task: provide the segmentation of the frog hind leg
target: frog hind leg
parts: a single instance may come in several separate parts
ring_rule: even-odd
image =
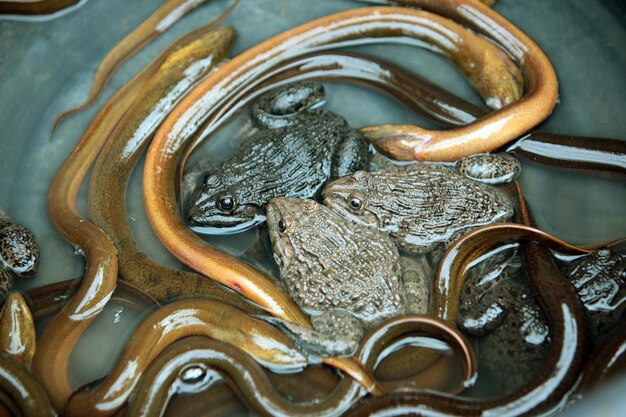
[[[420,256],[420,263],[417,259],[401,256],[402,274],[407,300],[407,310],[409,314],[427,314],[430,298],[430,288],[432,280],[432,270],[424,256]]]
[[[504,184],[512,181],[519,176],[521,169],[521,164],[513,155],[506,153],[495,153],[491,154],[481,154],[473,155],[460,159],[457,164],[459,171],[466,177],[475,181],[490,184]]]
[[[359,132],[355,130],[348,130],[347,133],[336,149],[333,158],[331,170],[331,178],[333,179],[342,177],[367,168],[370,156],[369,151],[369,146],[363,135]]]
[[[314,330],[297,325],[288,321],[273,317],[263,316],[259,317],[283,331],[301,351],[310,356],[319,357],[346,357],[353,356],[363,335],[363,329],[358,319],[349,313],[341,310],[330,310],[311,318]]]
[[[298,117],[294,117],[307,110],[324,105],[325,93],[322,83],[312,82],[299,82],[276,88],[260,96],[251,106],[251,120],[255,126],[266,129],[275,129],[280,128],[294,124],[298,122]]]

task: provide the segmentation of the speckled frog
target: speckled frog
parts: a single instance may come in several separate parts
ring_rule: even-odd
[[[420,162],[408,165],[396,166],[373,172],[360,171],[329,183],[322,192],[324,203],[340,215],[359,224],[376,228],[392,237],[401,249],[412,254],[424,254],[448,245],[462,234],[475,227],[509,219],[513,213],[512,203],[503,192],[490,185],[467,178],[462,169],[452,166],[435,163]]]
[[[188,203],[186,212],[189,223],[197,232],[212,233],[230,233],[247,229],[263,221],[267,203],[271,198],[279,196],[306,198],[316,196],[328,179],[341,177],[364,167],[368,158],[368,145],[359,132],[350,129],[344,119],[333,113],[312,107],[321,103],[324,97],[323,85],[315,83],[297,83],[273,90],[260,97],[251,108],[252,120],[261,130],[246,140],[236,151],[233,156],[207,175],[193,193]]]
[[[514,256],[485,269],[484,263],[470,270],[461,295],[457,323],[460,329],[470,334],[481,338],[480,361],[487,372],[497,374],[507,369],[506,377],[495,375],[505,391],[510,392],[522,386],[541,368],[549,336],[548,326],[535,298],[519,272],[521,264],[519,257]],[[626,307],[626,251],[603,248],[595,252],[574,261],[563,268],[564,272],[570,279],[586,311],[594,341],[610,331],[620,320]]]
[[[39,248],[32,233],[27,229],[10,218],[7,215],[1,208],[0,211],[0,298],[4,297],[10,288],[13,280],[13,275],[21,277],[32,277],[36,272],[40,257],[39,252]]]
[[[515,254],[502,253],[494,258],[483,262],[470,270],[459,299],[459,312],[456,325],[463,331],[480,339],[479,359],[480,367],[479,372],[485,372],[498,382],[504,392],[510,393],[524,385],[541,367],[549,337],[549,330],[544,316],[532,292],[522,276],[521,259]]]
[[[626,250],[602,248],[595,252],[576,261],[569,265],[565,272],[570,278],[585,308],[594,338],[607,333],[618,323],[626,307]]]
[[[389,238],[374,229],[352,224],[324,206],[314,201],[289,198],[275,198],[270,201],[267,211],[267,223],[276,261],[279,265],[281,278],[289,293],[299,306],[312,317],[313,324],[317,332],[308,332],[304,329],[297,329],[292,324],[289,330],[301,349],[320,356],[341,356],[353,354],[365,330],[387,318],[408,312],[425,314],[428,303],[428,286],[425,279],[418,275],[403,273],[411,269],[404,263],[409,261],[401,258],[397,248]]]

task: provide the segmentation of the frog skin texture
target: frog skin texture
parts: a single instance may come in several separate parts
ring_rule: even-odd
[[[522,386],[540,369],[549,339],[548,329],[542,312],[520,273],[519,259],[513,255],[507,260],[490,267],[480,266],[470,270],[461,295],[457,326],[466,333],[481,338],[480,358],[487,372],[494,375],[509,393]],[[563,273],[569,277],[586,311],[593,339],[597,343],[619,323],[624,311],[626,296],[626,251],[603,248],[563,266]],[[506,369],[506,377],[497,376]]]
[[[611,330],[619,321],[624,312],[626,296],[626,250],[612,250],[605,247],[591,254],[573,262],[565,271],[566,275],[570,277],[575,288],[585,308],[591,327],[593,338],[601,337]]]
[[[40,255],[39,248],[34,236],[28,229],[9,218],[4,211],[0,208],[0,298],[3,298],[8,292],[11,287],[14,275],[20,277],[29,278],[35,275],[39,263]]]
[[[332,112],[310,108],[324,100],[323,85],[315,83],[299,83],[273,90],[260,97],[252,106],[251,113],[253,123],[261,129],[246,140],[239,146],[232,157],[207,174],[193,193],[187,205],[186,213],[189,224],[199,233],[233,233],[244,230],[264,221],[266,206],[271,198],[280,196],[306,198],[316,196],[328,179],[341,177],[364,167],[369,157],[367,144],[361,134],[349,128],[345,120]]]
[[[513,205],[506,195],[495,187],[466,178],[455,167],[434,163],[421,162],[373,172],[360,171],[329,183],[322,192],[324,204],[351,221],[378,229],[392,237],[401,250],[414,254],[428,253],[446,246],[464,233],[479,226],[507,220],[513,215]]]
[[[368,329],[387,318],[407,313],[425,313],[428,303],[428,283],[405,263],[410,261],[401,257],[395,244],[386,236],[375,229],[355,224],[339,216],[328,208],[312,200],[285,198],[275,198],[268,205],[267,222],[276,260],[279,266],[281,277],[290,295],[303,310],[312,316],[312,322],[318,334],[309,334],[310,344],[303,349],[310,351],[316,339],[336,337],[353,348],[357,346],[364,329]],[[403,275],[406,269],[410,276]],[[325,346],[333,344],[331,339]],[[353,343],[348,343],[347,339],[352,339]],[[349,348],[344,354],[350,354]]]

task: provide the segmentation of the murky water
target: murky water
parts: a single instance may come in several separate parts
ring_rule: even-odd
[[[41,246],[43,260],[36,280],[17,283],[17,290],[81,276],[85,263],[49,224],[45,206],[47,192],[51,179],[100,107],[134,74],[177,37],[211,20],[229,3],[224,0],[215,0],[195,11],[122,67],[95,105],[65,121],[51,140],[49,135],[51,123],[58,113],[86,97],[96,66],[110,49],[160,5],[160,0],[90,0],[84,7],[58,20],[39,23],[0,22],[0,118],[2,149],[0,153],[0,203],[13,218],[33,230]],[[623,114],[626,85],[626,30],[623,21],[602,3],[592,0],[549,1],[537,0],[499,0],[495,8],[523,30],[541,46],[551,60],[559,76],[561,102],[541,130],[576,135],[626,138],[626,119]],[[551,168],[524,161],[520,183],[541,228],[571,243],[590,243],[626,235],[626,188],[624,184],[595,176]],[[238,38],[232,52],[236,54],[265,39],[308,20],[360,5],[351,1],[323,0],[243,0],[226,23],[237,30]],[[120,346],[107,345],[101,339],[124,340],[136,319],[131,309],[113,304],[92,326],[73,356],[74,382],[79,385],[104,375]],[[429,124],[388,97],[351,85],[328,83],[326,108],[340,113],[354,127],[382,123],[406,123]],[[376,45],[354,48],[400,64],[476,103],[478,99],[464,79],[442,57],[405,45]],[[181,267],[153,236],[143,209],[140,176],[135,174],[128,189],[129,213],[138,241],[148,254],[171,266]],[[219,132],[218,138],[202,150],[226,155],[234,149],[243,118]],[[254,241],[257,232],[249,231],[245,239],[228,237],[212,238],[213,242],[229,251],[242,252]],[[84,186],[77,206],[86,215]]]

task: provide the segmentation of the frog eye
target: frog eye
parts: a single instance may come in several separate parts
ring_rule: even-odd
[[[217,207],[220,211],[227,212],[231,212],[236,206],[236,202],[233,197],[232,197],[228,195],[222,197],[217,200]]]
[[[349,201],[350,208],[354,210],[358,210],[362,209],[363,205],[363,201],[360,198],[356,197],[351,197]]]
[[[286,222],[282,219],[281,218],[278,222],[277,226],[280,233],[284,233],[286,230],[287,226]]]

